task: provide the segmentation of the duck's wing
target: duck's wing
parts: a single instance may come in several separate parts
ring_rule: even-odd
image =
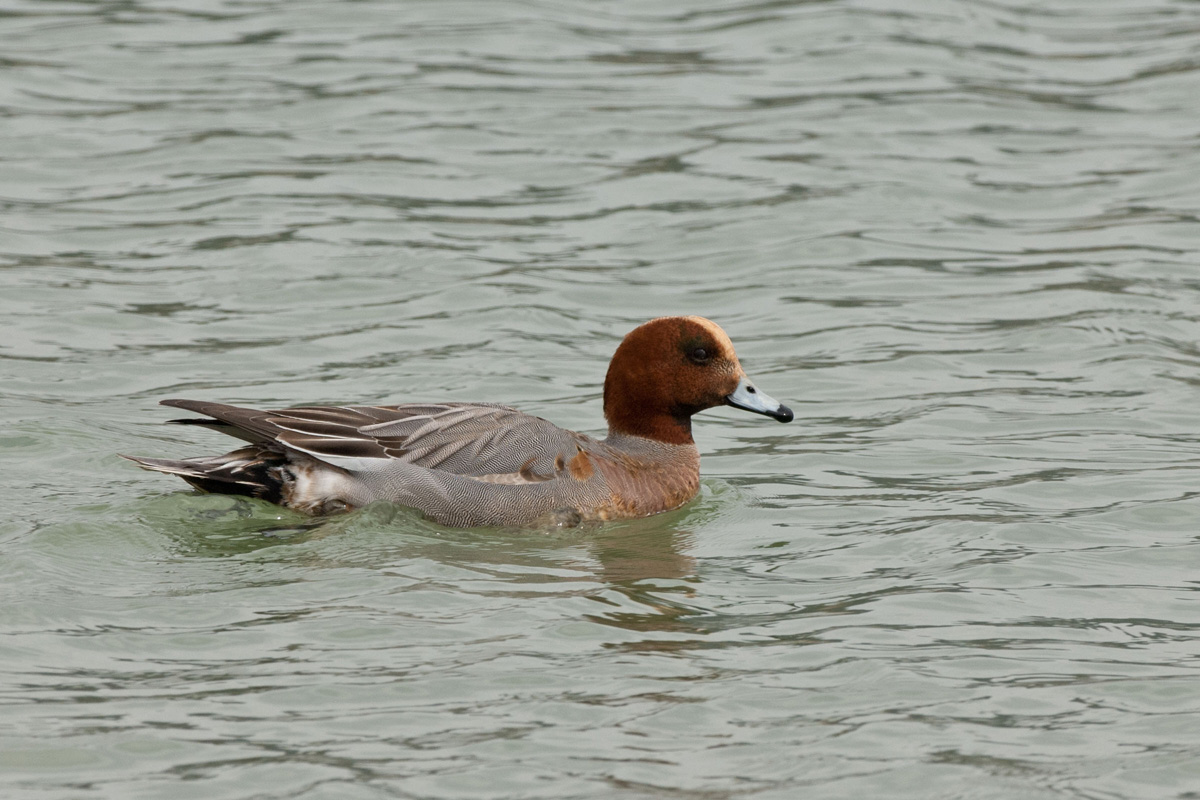
[[[489,404],[448,403],[371,406],[303,407],[263,411],[200,401],[166,400],[162,404],[198,412],[212,419],[175,420],[180,423],[204,425],[255,443],[274,443],[350,471],[378,471],[394,460],[496,483],[524,483],[551,480],[567,470],[583,467],[583,461],[574,461],[582,451],[599,444],[589,438],[505,406]]]

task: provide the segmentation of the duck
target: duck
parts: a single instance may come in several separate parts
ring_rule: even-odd
[[[438,523],[453,527],[574,527],[583,523],[644,517],[680,508],[698,494],[700,456],[692,435],[692,416],[711,407],[728,406],[790,423],[794,412],[758,389],[745,374],[728,335],[715,322],[695,315],[653,318],[625,335],[609,363],[603,390],[603,412],[609,428],[604,440],[569,430],[506,405],[480,402],[409,403],[387,406],[303,406],[265,411],[201,400],[165,399],[160,404],[202,415],[167,422],[211,429],[243,440],[247,444],[222,455],[173,459],[121,456],[148,470],[177,476],[202,492],[254,497],[314,516],[350,511],[381,500],[412,508]]]

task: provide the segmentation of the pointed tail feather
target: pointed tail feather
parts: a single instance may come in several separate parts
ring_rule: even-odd
[[[187,477],[206,478],[208,476],[204,466],[202,460],[180,460],[138,457],[121,454],[116,454],[120,457],[131,461],[148,470]]]
[[[118,455],[137,464],[145,469],[178,476],[197,489],[212,493],[245,495],[279,503],[283,486],[283,476],[278,468],[283,461],[278,454],[256,448],[245,448],[226,455],[175,460]]]

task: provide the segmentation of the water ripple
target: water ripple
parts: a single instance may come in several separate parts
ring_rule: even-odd
[[[0,14],[0,291],[5,516],[0,691],[9,711],[0,756],[6,796],[197,793],[207,797],[642,797],[949,796],[1175,798],[1192,791],[1197,760],[1194,573],[1200,340],[1194,92],[1200,19],[1194,4],[1170,2],[804,0],[327,2],[193,0],[55,3],[14,0]],[[162,425],[157,398],[188,394],[250,404],[447,399],[506,401],[579,430],[598,430],[604,365],[622,334],[647,316],[701,312],[724,324],[757,382],[797,408],[797,424],[772,427],[717,409],[696,422],[706,478],[701,499],[681,512],[569,536],[447,531],[389,506],[317,522],[253,502],[200,496],[115,463],[113,451],[191,455],[216,445]]]

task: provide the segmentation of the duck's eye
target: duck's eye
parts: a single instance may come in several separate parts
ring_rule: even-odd
[[[689,356],[690,360],[698,364],[702,364],[707,363],[710,359],[708,351],[702,347],[697,347],[690,351]]]

